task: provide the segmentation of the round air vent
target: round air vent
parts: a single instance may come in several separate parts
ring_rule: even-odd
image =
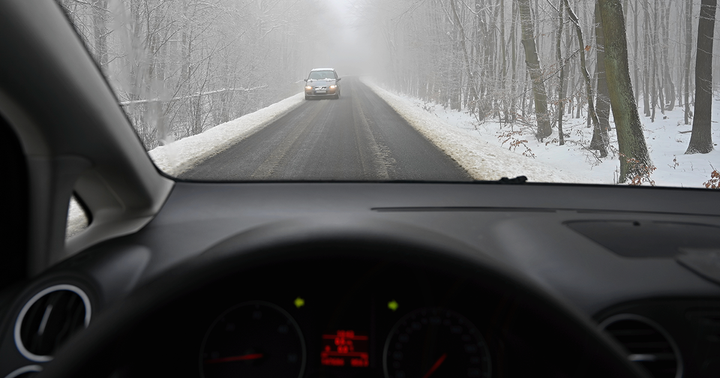
[[[52,353],[69,338],[73,333],[88,326],[91,316],[91,305],[88,297],[85,292],[73,285],[63,284],[46,288],[35,295],[24,305],[16,321],[14,329],[14,336],[16,345],[21,354],[30,360],[39,362],[50,361]]]
[[[681,378],[683,368],[681,355],[675,343],[666,331],[661,328],[658,324],[646,318],[637,315],[623,314],[608,318],[600,324],[600,328],[609,334],[621,344],[627,353],[629,360],[640,364],[655,378]]]
[[[5,378],[28,378],[36,375],[44,369],[39,365],[31,365],[19,368],[5,376]]]

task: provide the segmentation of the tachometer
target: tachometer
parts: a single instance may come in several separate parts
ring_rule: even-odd
[[[486,377],[491,376],[491,363],[488,348],[481,334],[473,324],[461,315],[453,311],[439,308],[424,308],[410,313],[399,320],[393,328],[385,343],[383,361],[386,378]]]
[[[267,302],[255,301],[242,303],[228,310],[219,316],[212,325],[205,336],[202,347],[200,367],[203,378],[240,377],[300,377],[304,370],[306,354],[304,341],[300,330],[296,322],[284,309]]]

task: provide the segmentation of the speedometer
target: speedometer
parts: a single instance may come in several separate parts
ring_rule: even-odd
[[[200,368],[204,378],[239,377],[300,377],[303,373],[306,355],[304,341],[298,325],[284,309],[267,302],[255,301],[240,304],[226,311],[217,318],[210,328],[203,341]]]
[[[393,328],[385,343],[383,361],[386,378],[477,377],[486,378],[491,376],[491,363],[488,348],[481,334],[471,322],[461,315],[453,311],[440,308],[424,308],[410,313],[399,320]]]

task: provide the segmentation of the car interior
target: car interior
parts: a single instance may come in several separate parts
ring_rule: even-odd
[[[4,225],[0,285],[0,377],[126,377],[149,376],[213,377],[440,377],[720,377],[720,192],[702,189],[537,183],[514,180],[470,182],[193,182],[168,177],[154,166],[98,67],[58,5],[52,1],[11,0],[0,3],[0,144]],[[88,227],[66,240],[67,213],[73,197],[88,217]]]

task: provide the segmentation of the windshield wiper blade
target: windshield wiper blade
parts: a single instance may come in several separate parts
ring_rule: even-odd
[[[503,177],[499,180],[497,182],[501,184],[522,184],[526,183],[528,180],[527,176],[521,175],[523,176],[518,176],[513,178]]]

